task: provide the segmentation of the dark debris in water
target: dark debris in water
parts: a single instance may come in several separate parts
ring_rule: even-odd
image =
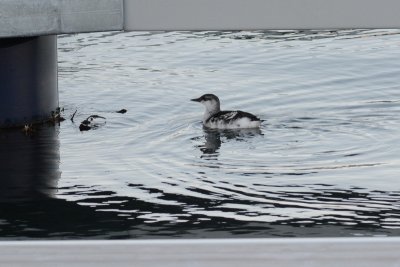
[[[58,124],[66,120],[62,115],[64,112],[64,108],[58,107],[56,110],[52,111],[48,120],[39,122],[27,123],[23,126],[21,130],[27,135],[31,135],[36,132],[37,125],[40,125],[45,123]],[[94,114],[95,115],[91,115],[81,122],[79,126],[80,131],[86,131],[98,128],[102,126],[106,123],[106,118],[102,116]],[[76,114],[78,110],[74,110],[76,111],[71,115],[70,119],[73,124],[74,120]],[[128,111],[125,109],[121,109],[113,112],[124,114]]]
[[[75,110],[75,111],[72,115],[70,119],[73,123],[74,122],[74,118],[77,112],[77,110]]]
[[[122,109],[118,111],[115,112],[117,113],[124,114],[128,111],[126,109]]]
[[[21,130],[27,135],[31,136],[35,133],[38,127],[38,126],[46,124],[51,124],[53,125],[58,124],[65,120],[65,119],[62,115],[63,111],[64,113],[64,108],[57,107],[55,111],[51,111],[49,119],[37,121],[32,121],[34,122],[24,124],[24,125]]]
[[[57,107],[57,109],[56,110],[51,112],[51,122],[55,123],[59,123],[65,120],[65,118],[61,115],[64,111],[64,108]]]
[[[91,115],[82,121],[79,127],[80,131],[86,131],[100,127],[100,126],[105,124],[105,122],[106,118],[102,116],[96,115]],[[101,120],[99,123],[99,119]]]
[[[34,128],[33,124],[25,124],[23,128],[22,127],[22,131],[27,135],[30,135],[34,133],[35,132],[35,128]]]
[[[81,122],[79,126],[80,131],[87,131],[96,129],[106,124],[106,118],[102,116],[94,114],[95,115],[91,115]],[[117,113],[124,114],[128,111],[125,109],[121,109],[117,111],[114,111]],[[74,118],[77,112],[77,110],[76,110],[71,117],[71,121],[74,122]]]

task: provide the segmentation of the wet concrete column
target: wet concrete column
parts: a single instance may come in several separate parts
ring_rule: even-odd
[[[44,121],[50,118],[52,111],[55,111],[58,106],[57,60],[57,35],[46,36],[17,38],[8,38],[0,39],[0,128],[18,126],[26,124]]]

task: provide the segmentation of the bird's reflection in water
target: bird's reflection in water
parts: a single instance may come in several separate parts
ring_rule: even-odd
[[[219,150],[222,144],[223,143],[229,140],[244,141],[248,139],[256,136],[263,135],[261,129],[257,128],[243,129],[222,129],[224,130],[217,129],[213,129],[203,128],[204,133],[205,141],[204,145],[199,146],[200,150],[203,154],[201,158],[210,159],[216,159],[219,154]]]
[[[0,133],[0,173],[1,177],[0,182],[0,202],[10,202],[31,199],[53,197],[57,187],[57,183],[60,177],[59,163],[60,159],[59,151],[58,126],[50,125],[43,125],[36,128],[33,132],[25,133],[20,130],[2,130]]]

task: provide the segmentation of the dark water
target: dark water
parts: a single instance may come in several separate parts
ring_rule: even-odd
[[[351,30],[346,31],[215,32],[121,33],[99,33],[59,36],[59,76],[60,106],[65,108],[64,115],[68,120],[77,109],[73,122],[67,120],[59,126],[43,126],[28,136],[18,130],[0,132],[1,157],[0,239],[55,238],[186,238],[253,237],[380,236],[400,236],[400,119],[400,30]],[[204,108],[188,100],[204,93],[215,93],[220,97],[223,109],[242,109],[253,113],[265,120],[260,130],[224,131],[205,131],[200,122]],[[96,129],[83,132],[79,131],[79,123],[92,114],[101,115]],[[124,114],[114,112],[123,108],[129,111]]]

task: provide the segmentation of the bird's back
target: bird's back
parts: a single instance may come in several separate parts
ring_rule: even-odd
[[[260,126],[261,120],[257,117],[250,113],[246,112],[240,111],[220,111],[213,115],[204,122],[204,126],[211,128],[225,129],[248,128],[256,128]]]

